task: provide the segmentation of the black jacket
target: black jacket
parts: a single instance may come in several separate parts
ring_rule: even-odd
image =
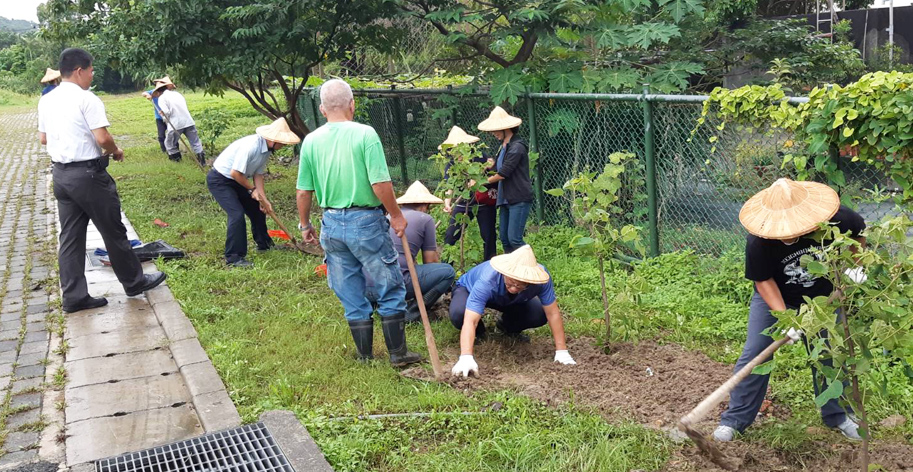
[[[530,176],[528,146],[524,139],[515,134],[508,143],[503,160],[496,172],[504,178],[501,182],[500,196],[509,204],[528,202],[533,202],[533,194]]]

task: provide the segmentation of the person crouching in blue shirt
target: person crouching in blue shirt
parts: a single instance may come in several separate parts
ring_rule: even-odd
[[[258,127],[255,135],[248,136],[235,141],[224,150],[213,163],[213,167],[207,175],[207,186],[214,198],[227,214],[228,218],[226,241],[224,254],[226,262],[230,267],[250,268],[253,264],[246,259],[247,251],[247,237],[245,215],[250,219],[252,234],[259,251],[271,250],[274,244],[268,233],[265,214],[272,212],[272,206],[266,196],[263,177],[270,155],[284,146],[296,144],[301,140],[289,127],[284,118],[279,118],[270,125]]]
[[[450,309],[450,319],[454,326],[461,331],[460,340],[461,354],[459,360],[452,369],[452,375],[468,377],[470,373],[479,374],[478,366],[473,356],[473,347],[477,337],[485,338],[486,329],[481,317],[486,307],[501,312],[495,326],[507,336],[525,341],[529,339],[522,331],[548,324],[554,339],[556,352],[554,361],[566,365],[577,364],[567,351],[563,321],[556,299],[550,275],[544,266],[538,264],[532,249],[529,245],[524,245],[511,253],[497,256],[471,269],[459,279],[452,293]]]

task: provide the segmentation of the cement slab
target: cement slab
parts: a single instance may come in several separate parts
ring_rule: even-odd
[[[193,404],[203,426],[207,433],[231,428],[239,426],[242,421],[240,416],[232,401],[224,389],[210,393],[193,397]]]
[[[154,376],[122,381],[112,384],[105,383],[66,389],[66,420],[68,424],[88,419],[160,408],[169,407],[178,403],[187,403],[192,400],[181,375],[173,374],[165,376]],[[97,400],[105,397],[104,401]]]
[[[209,361],[183,366],[179,369],[184,377],[191,395],[195,397],[201,395],[225,389],[221,379],[211,362],[207,362]]]
[[[179,407],[148,410],[122,416],[97,418],[72,423],[67,426],[68,435],[66,445],[67,464],[71,466],[129,452],[140,450],[202,435],[204,431],[190,405],[184,405]]]
[[[299,472],[333,472],[333,470],[308,432],[292,412],[283,410],[265,411],[259,418],[269,431],[293,468]]]
[[[173,360],[166,350],[158,350],[137,352],[117,355],[109,357],[91,358],[68,362],[64,365],[68,374],[68,387],[75,387],[108,382],[114,380],[118,381],[177,372],[177,368]]]
[[[136,331],[158,326],[158,321],[150,310],[144,311],[128,310],[117,313],[110,312],[101,314],[68,318],[67,323],[67,340],[93,334],[108,333],[119,331]]]
[[[103,334],[93,334],[72,338],[68,340],[70,348],[67,354],[67,359],[72,361],[94,357],[101,357],[113,354],[120,354],[150,350],[167,345],[167,339],[161,326],[155,326],[132,330],[118,330]]]

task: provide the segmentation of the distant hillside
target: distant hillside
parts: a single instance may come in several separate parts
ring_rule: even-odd
[[[31,22],[26,20],[12,19],[8,19],[4,17],[0,17],[0,31],[7,31],[19,33],[30,31],[36,28],[37,24]]]

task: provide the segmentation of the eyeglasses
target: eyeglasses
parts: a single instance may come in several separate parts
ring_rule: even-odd
[[[519,281],[513,280],[506,277],[504,281],[506,289],[510,290],[512,289],[518,292],[525,290],[529,284]]]

